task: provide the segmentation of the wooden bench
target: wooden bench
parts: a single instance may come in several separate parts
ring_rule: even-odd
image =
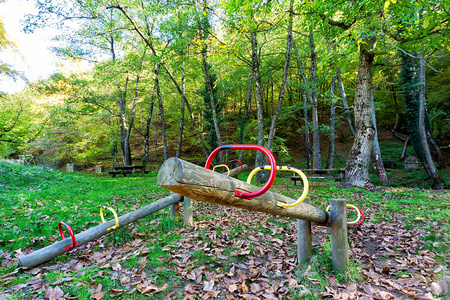
[[[115,177],[117,174],[121,174],[125,176],[126,177],[127,172],[123,171],[108,171],[109,174],[113,176],[111,177]]]
[[[345,169],[305,169],[307,170],[302,170],[306,175],[307,173],[307,178],[316,179],[333,179],[337,182],[343,182],[344,180]],[[292,186],[293,184],[295,186],[297,181],[302,181],[302,178],[299,176],[291,176],[290,178],[292,182]],[[338,173],[339,176],[335,176],[331,175],[333,173]]]
[[[149,172],[145,170],[144,166],[140,165],[136,166],[117,166],[113,167],[114,171],[108,171],[108,173],[114,177],[118,174],[122,174],[125,176],[127,176],[127,174],[131,174],[132,177],[136,172],[136,171],[140,171],[142,175],[144,175]]]

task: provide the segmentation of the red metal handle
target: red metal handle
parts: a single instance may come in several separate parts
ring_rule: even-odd
[[[211,153],[206,162],[205,168],[209,169],[211,165],[213,159],[218,152],[225,150],[257,150],[262,152],[266,155],[269,160],[271,166],[271,170],[268,181],[266,183],[261,189],[255,192],[250,193],[242,192],[244,191],[235,190],[235,196],[242,198],[249,199],[259,196],[263,194],[270,188],[274,181],[276,176],[276,163],[275,159],[273,155],[270,151],[263,147],[258,145],[224,145],[217,148]]]
[[[235,173],[237,173],[241,171],[243,167],[242,162],[238,159],[234,159],[229,161],[226,163],[227,167],[229,163],[237,161],[240,165],[240,169]]]
[[[63,224],[67,229],[68,230],[72,240],[72,245],[68,246],[67,249],[73,249],[77,244],[73,231],[70,226],[65,223],[66,222],[61,221],[58,226],[59,228],[59,232],[63,241],[65,238],[62,227]]]

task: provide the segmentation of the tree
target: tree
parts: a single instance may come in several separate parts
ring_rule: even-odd
[[[15,45],[9,38],[4,27],[2,18],[0,16],[0,53],[8,48],[13,50],[17,49]],[[8,64],[0,59],[0,83],[2,78],[2,77],[6,76],[7,77],[15,78],[19,75],[17,71],[16,71]],[[0,97],[2,97],[2,92],[0,89]]]
[[[423,39],[428,36],[442,33],[450,18],[446,12],[446,7],[442,9],[432,1],[426,1],[422,3],[407,3],[386,1],[383,6],[377,2],[353,3],[342,6],[331,2],[314,2],[305,7],[308,13],[319,17],[325,22],[342,30],[342,34],[335,37],[341,42],[347,41],[348,45],[356,45],[359,53],[359,60],[358,73],[356,81],[354,105],[356,128],[354,142],[349,154],[346,167],[346,180],[348,184],[362,186],[370,183],[368,175],[368,168],[373,145],[374,130],[370,98],[372,87],[372,81],[374,61],[376,53],[377,42],[382,42],[381,47],[392,47],[392,41],[406,43]],[[407,20],[416,21],[413,26],[406,28],[404,22]],[[406,29],[399,33],[398,27]]]

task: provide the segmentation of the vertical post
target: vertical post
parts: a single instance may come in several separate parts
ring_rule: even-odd
[[[312,248],[311,227],[311,223],[305,220],[297,219],[297,237],[298,263],[300,264],[310,259],[312,254]],[[303,202],[310,205],[310,197],[306,197]]]
[[[188,226],[193,226],[193,200],[189,198],[184,197],[184,224]]]
[[[171,205],[170,206],[170,217],[178,219],[179,215],[179,202],[175,203]],[[171,195],[176,193],[171,192]]]
[[[346,203],[345,199],[330,199],[330,215],[331,227],[332,249],[332,264],[334,269],[344,273],[347,273],[348,251],[347,223],[346,208]]]

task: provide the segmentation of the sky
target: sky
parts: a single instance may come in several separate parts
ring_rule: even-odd
[[[50,28],[40,29],[31,34],[26,34],[23,32],[21,22],[26,14],[33,13],[37,11],[34,5],[35,0],[7,0],[4,2],[0,2],[0,16],[3,20],[5,29],[9,39],[15,43],[20,54],[15,53],[10,50],[5,50],[0,53],[2,62],[12,65],[15,70],[22,72],[29,81],[35,81],[41,79],[45,79],[58,70],[60,61],[48,48],[57,44],[51,40],[57,33],[57,30]],[[25,86],[25,81],[0,78],[0,91],[12,93],[22,90]]]

